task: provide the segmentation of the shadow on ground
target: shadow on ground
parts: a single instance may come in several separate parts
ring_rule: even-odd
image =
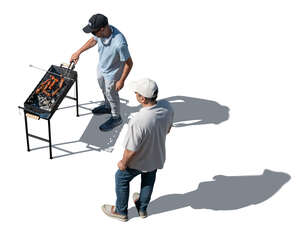
[[[194,209],[226,210],[234,210],[261,203],[272,197],[276,193],[280,190],[282,186],[290,180],[290,175],[281,172],[277,172],[266,169],[262,175],[244,176],[226,176],[220,175],[213,177],[213,181],[201,182],[196,190],[182,194],[170,194],[162,196],[150,202],[148,209],[148,216],[176,210],[181,208],[190,207]],[[135,207],[131,207],[128,211],[129,218],[133,218],[138,216],[137,212]]]
[[[86,113],[80,113],[81,116],[91,115],[91,119],[79,140],[74,140],[57,144],[53,144],[53,147],[65,153],[64,154],[53,156],[53,158],[57,158],[86,152],[94,150],[99,151],[105,151],[112,152],[114,146],[123,127],[128,121],[131,115],[139,111],[142,106],[129,106],[127,100],[121,98],[121,104],[120,106],[123,120],[123,124],[108,132],[103,132],[99,130],[99,126],[107,120],[111,115],[92,115],[91,111],[93,109],[88,107],[90,104],[99,105],[100,102],[91,102],[78,105],[81,111],[85,109]],[[174,110],[174,122],[173,127],[182,127],[194,125],[211,124],[219,124],[229,119],[229,108],[214,101],[184,96],[172,96],[164,99],[170,102]],[[79,151],[72,152],[63,148],[63,145],[78,144],[83,143],[87,144],[85,148]],[[72,108],[76,105],[59,108],[61,109]],[[36,148],[32,150],[44,148],[48,146]]]
[[[229,108],[221,105],[216,102],[202,99],[188,97],[182,96],[177,96],[164,99],[170,102],[174,110],[174,127],[181,127],[193,125],[208,124],[218,124],[225,121],[229,118]],[[108,149],[113,147],[125,123],[127,123],[130,116],[132,114],[139,111],[140,106],[131,106],[127,105],[127,101],[123,99],[121,103],[121,111],[123,120],[123,124],[112,131],[108,132],[101,132],[98,127],[109,118],[109,115],[93,115],[88,125],[80,139],[80,141],[99,148],[100,149]]]

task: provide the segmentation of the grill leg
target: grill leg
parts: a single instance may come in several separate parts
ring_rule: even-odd
[[[76,107],[77,117],[79,117],[79,112],[78,108],[79,110],[78,105],[78,80],[77,78],[75,83],[76,95]]]
[[[27,117],[25,112],[24,112],[25,126],[26,137],[27,145],[27,151],[30,151],[29,141],[28,130]]]
[[[54,159],[52,157],[52,145],[51,136],[51,132],[50,119],[48,119],[48,126],[49,140],[49,147],[50,159]]]

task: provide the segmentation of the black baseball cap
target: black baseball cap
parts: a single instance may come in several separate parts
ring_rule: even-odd
[[[88,25],[86,25],[83,29],[83,30],[85,33],[89,33],[97,31],[101,28],[106,26],[108,24],[108,20],[107,17],[101,14],[94,14],[89,20]]]

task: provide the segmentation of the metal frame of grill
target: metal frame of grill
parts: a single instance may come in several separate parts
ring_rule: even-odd
[[[27,151],[31,150],[30,148],[29,137],[44,141],[49,143],[49,149],[50,159],[53,159],[52,154],[51,126],[50,120],[61,103],[65,97],[70,99],[76,101],[76,116],[79,117],[78,96],[78,76],[76,71],[74,71],[75,65],[71,63],[68,67],[59,66],[53,65],[49,68],[44,76],[24,103],[24,107],[20,107],[18,108],[23,109],[24,113],[25,127],[27,147]],[[49,104],[42,106],[41,104],[41,97],[47,99],[47,95],[42,94],[38,96],[37,93],[37,89],[50,78],[51,74],[64,79],[63,85],[53,97],[48,97]],[[48,124],[48,139],[28,133],[28,123],[27,118],[29,117],[36,119],[42,119],[47,120]],[[75,82],[75,97],[67,96],[68,91],[70,90]]]

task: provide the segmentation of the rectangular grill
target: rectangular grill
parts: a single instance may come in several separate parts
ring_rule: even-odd
[[[62,101],[72,86],[77,80],[77,72],[65,67],[52,65],[24,103],[24,109],[30,113],[38,116],[44,119],[50,119],[55,112]]]
[[[50,159],[52,159],[52,150],[51,131],[51,127],[50,122],[51,118],[54,114],[65,97],[76,101],[76,111],[77,117],[79,116],[78,107],[78,89],[77,72],[73,70],[75,67],[74,63],[72,63],[67,67],[52,65],[51,66],[29,96],[24,103],[24,107],[18,107],[24,110],[25,126],[27,146],[27,150],[30,151],[29,140],[29,136],[39,140],[48,142],[49,144]],[[49,139],[47,139],[28,133],[28,129],[27,116],[36,119],[44,119],[48,121],[48,133]],[[68,92],[75,82],[76,97],[67,96]]]

